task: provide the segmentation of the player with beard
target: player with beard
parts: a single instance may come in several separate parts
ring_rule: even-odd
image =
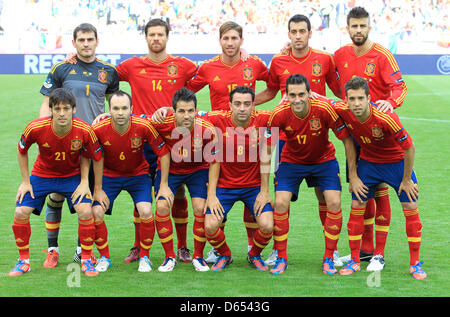
[[[280,54],[275,55],[272,60],[270,66],[269,79],[267,88],[257,93],[256,98],[256,105],[261,104],[273,99],[280,90],[282,95],[286,94],[285,84],[288,78],[294,74],[301,74],[307,78],[311,88],[312,92],[325,96],[326,94],[326,87],[328,86],[335,96],[340,97],[341,93],[335,64],[331,54],[315,49],[309,46],[309,41],[312,36],[311,23],[308,17],[304,15],[298,14],[291,17],[288,22],[288,37],[290,41],[285,47]],[[324,227],[327,211],[327,205],[322,192],[317,185],[315,189],[318,202],[319,217]],[[275,173],[277,170],[282,149],[286,141],[285,133],[281,131],[275,166]],[[274,265],[277,259],[277,252],[274,243],[273,250],[266,260],[267,265]],[[336,266],[343,265],[339,260],[339,253],[336,251],[333,256]]]
[[[402,105],[407,93],[407,88],[402,78],[402,74],[392,53],[381,45],[370,40],[369,35],[371,30],[369,14],[363,7],[354,7],[347,16],[347,30],[351,39],[352,43],[342,47],[335,52],[334,57],[344,99],[345,95],[344,85],[352,78],[356,76],[362,77],[368,82],[371,99],[378,106],[378,110],[382,112],[389,112]],[[382,270],[384,266],[384,250],[390,223],[390,205],[387,185],[383,183],[378,186],[374,199],[369,200],[364,217],[366,222],[361,246],[361,260],[372,261],[369,265],[369,270]],[[373,240],[373,226],[375,222],[375,247]]]
[[[241,57],[241,47],[244,41],[243,34],[243,28],[238,24],[231,21],[227,21],[220,26],[219,33],[219,42],[222,49],[222,53],[205,62],[200,66],[194,78],[188,82],[187,87],[192,91],[197,92],[208,84],[210,92],[211,110],[230,110],[229,95],[232,90],[238,86],[243,86],[248,87],[255,91],[256,81],[267,81],[269,76],[268,68],[258,56],[249,56],[244,62]],[[248,242],[248,248],[250,249],[252,245],[254,232],[258,229],[258,225],[251,212],[245,205],[244,207],[243,219],[247,234]],[[217,256],[212,249],[208,254],[207,262],[211,263],[217,261]]]

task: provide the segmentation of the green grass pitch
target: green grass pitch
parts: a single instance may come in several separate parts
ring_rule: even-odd
[[[128,296],[165,297],[357,297],[446,297],[450,295],[450,284],[446,270],[449,242],[448,189],[450,146],[448,135],[450,124],[450,76],[404,76],[409,90],[404,105],[396,111],[413,139],[416,147],[415,170],[418,176],[420,192],[419,210],[423,228],[421,255],[428,278],[418,282],[409,275],[409,254],[403,213],[394,192],[390,189],[392,217],[386,249],[386,267],[379,275],[373,275],[366,271],[367,262],[363,262],[361,271],[352,276],[325,276],[321,270],[321,261],[324,249],[324,241],[314,192],[302,183],[298,201],[291,204],[290,230],[288,243],[289,267],[283,276],[275,276],[252,269],[246,260],[247,240],[242,218],[243,204],[238,202],[230,213],[225,232],[235,260],[224,272],[195,272],[191,264],[179,263],[172,273],[161,273],[156,270],[165,255],[156,234],[150,254],[154,270],[147,274],[137,273],[137,263],[127,264],[123,262],[134,240],[134,228],[132,222],[132,203],[127,193],[122,193],[115,204],[112,216],[106,216],[112,265],[111,269],[95,278],[82,277],[77,281],[72,259],[76,244],[77,220],[64,205],[60,234],[60,264],[54,269],[44,269],[42,265],[46,254],[41,251],[47,248],[44,215],[31,217],[32,234],[30,243],[31,273],[14,279],[7,275],[16,262],[18,255],[11,227],[13,221],[14,201],[20,178],[16,155],[17,143],[26,123],[37,117],[42,99],[39,90],[46,77],[39,75],[0,75],[0,117],[2,121],[0,128],[0,176],[0,238],[2,243],[0,261],[0,296],[5,297],[54,297]],[[346,225],[349,215],[350,197],[345,179],[345,166],[343,145],[332,135],[341,169],[343,182],[342,205],[344,219],[338,247],[342,256],[349,253]],[[209,92],[206,87],[198,94],[200,110],[209,110]],[[188,237],[188,246],[193,248],[192,226],[193,216],[190,210]],[[36,145],[30,150],[30,169],[36,155]],[[262,107],[270,109],[277,105],[274,101]],[[122,82],[120,87],[129,92],[129,86]],[[207,243],[205,253],[211,249]],[[256,90],[264,88],[260,84]]]

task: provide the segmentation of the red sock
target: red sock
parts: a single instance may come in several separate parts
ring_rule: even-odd
[[[347,226],[348,232],[349,244],[351,251],[351,257],[355,259],[356,262],[360,262],[360,258],[359,254],[362,235],[364,228],[364,220],[365,208],[357,208],[351,207],[350,215],[349,220]]]
[[[374,228],[375,208],[375,201],[373,198],[368,200],[365,211],[364,216],[364,229],[361,242],[361,250],[368,253],[372,252],[374,249],[374,238],[373,233],[374,231],[373,226]]]
[[[206,242],[206,239],[204,227],[204,220],[205,216],[203,215],[195,215],[194,213],[194,223],[193,227],[194,243],[194,249],[193,258],[197,258],[198,257],[203,258],[203,253]]]
[[[95,237],[95,231],[96,231],[94,223],[94,218],[92,217],[89,219],[79,219],[78,222],[79,223],[78,228],[78,232],[82,251],[81,252],[81,259],[82,261],[90,259]]]
[[[333,258],[333,252],[337,249],[337,245],[342,226],[342,210],[339,210],[336,214],[329,211],[327,212],[325,222],[324,228],[325,242],[325,250],[324,259],[328,257],[329,258]]]
[[[278,257],[281,257],[287,259],[287,242],[289,227],[289,210],[282,213],[274,212],[274,230],[273,234],[274,244],[275,247],[278,252]]]
[[[248,242],[248,245],[251,246],[253,245],[253,237],[254,233],[258,230],[258,225],[252,214],[250,209],[249,209],[244,204],[244,212],[243,216],[244,224],[246,229]]]
[[[100,256],[105,256],[106,258],[110,258],[108,242],[107,234],[107,227],[103,219],[94,222],[95,228],[95,243],[100,254]]]
[[[417,208],[413,210],[403,210],[406,222],[406,232],[408,240],[409,247],[410,253],[410,264],[412,265],[416,264],[419,259],[419,252],[421,241],[422,225],[419,216],[418,210]]]
[[[272,238],[273,232],[268,233],[262,232],[260,228],[258,228],[254,234],[253,237],[253,245],[249,253],[249,256],[259,256],[262,251],[268,244]]]
[[[14,222],[12,228],[14,235],[17,247],[18,247],[19,255],[20,259],[29,259],[29,242],[31,234],[31,229],[30,225],[29,218],[25,219],[19,219],[14,216]]]
[[[169,215],[165,216],[160,216],[156,210],[155,219],[155,223],[157,232],[160,240],[165,252],[165,257],[169,257],[176,258],[173,248],[173,229],[172,222]]]
[[[374,254],[380,254],[384,256],[384,251],[387,239],[390,223],[391,216],[391,212],[388,187],[384,187],[382,188],[377,188],[375,194],[376,211],[375,224],[375,249]]]
[[[172,210],[172,218],[175,224],[175,228],[177,237],[177,241],[178,249],[182,248],[187,246],[187,236],[188,214],[188,205],[187,198],[185,197],[181,199],[174,199]]]
[[[146,219],[141,218],[140,229],[140,250],[139,257],[149,256],[149,251],[152,245],[154,239],[155,231],[155,223],[153,215],[150,218]]]
[[[205,234],[208,241],[212,246],[213,248],[217,250],[220,255],[227,256],[231,256],[231,251],[228,246],[226,242],[225,235],[222,229],[218,228],[216,232],[210,235],[206,232]]]
[[[140,225],[141,219],[140,221],[140,216],[135,206],[133,213],[133,221],[135,232],[135,236],[134,247],[139,247],[140,245]]]
[[[321,222],[323,228],[325,225],[325,223],[327,212],[328,211],[326,203],[323,203],[319,202],[318,205],[319,213],[319,215]]]

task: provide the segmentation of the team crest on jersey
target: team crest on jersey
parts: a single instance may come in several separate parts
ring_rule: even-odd
[[[169,64],[171,65],[168,65],[168,76],[171,76],[172,77],[177,75],[178,73],[178,66],[173,64]]]
[[[141,137],[132,137],[131,140],[131,144],[132,148],[138,148],[142,145],[142,141]]]
[[[77,151],[81,149],[82,145],[82,141],[79,139],[75,139],[71,141],[71,151]]]
[[[319,130],[321,127],[321,123],[319,118],[314,118],[310,120],[310,128],[313,130]]]
[[[383,134],[382,129],[381,129],[377,127],[373,127],[372,130],[372,134],[375,139],[379,139],[383,138]]]
[[[322,65],[317,63],[316,63],[312,65],[312,75],[317,76],[321,76],[322,74]]]
[[[247,67],[243,69],[243,76],[244,80],[252,80],[253,78],[253,71],[251,67]]]
[[[107,81],[107,73],[104,69],[98,71],[98,81],[103,82],[101,83],[106,83]]]
[[[373,76],[375,73],[375,69],[376,65],[373,63],[368,63],[366,66],[364,73],[369,76]]]

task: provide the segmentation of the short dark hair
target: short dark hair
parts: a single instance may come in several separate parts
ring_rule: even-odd
[[[347,96],[348,89],[349,90],[356,90],[363,89],[367,97],[369,94],[369,86],[367,82],[364,78],[356,76],[345,83],[344,89]]]
[[[195,93],[185,87],[184,87],[175,92],[175,93],[172,99],[172,108],[173,108],[175,112],[177,108],[177,103],[180,101],[188,102],[192,102],[194,103],[194,107],[197,108],[197,99]]]
[[[96,40],[97,38],[97,30],[92,24],[88,23],[82,23],[74,29],[73,34],[73,39],[76,40],[77,38],[77,33],[81,31],[82,33],[86,33],[93,32],[95,36]]]
[[[246,94],[250,94],[252,97],[252,103],[255,99],[255,92],[250,88],[246,86],[237,86],[236,88],[231,91],[229,95],[230,101],[231,102],[235,93]]]
[[[53,90],[49,97],[49,107],[52,109],[54,105],[61,104],[69,104],[73,109],[76,105],[76,100],[74,96],[70,90],[66,88],[58,88],[54,90]]]
[[[240,37],[241,38],[242,38],[243,32],[243,28],[238,24],[232,21],[227,21],[222,24],[219,29],[219,37],[220,39],[223,35],[225,33],[231,30],[233,30],[237,31]]]
[[[310,91],[310,84],[308,80],[304,75],[300,74],[293,74],[289,76],[290,77],[286,80],[285,89],[287,94],[288,92],[290,84],[291,85],[296,85],[305,84],[307,91]]]
[[[127,96],[129,100],[130,108],[132,105],[132,99],[131,95],[126,92],[121,90],[118,90],[110,94],[108,98],[108,103],[110,109],[111,105],[110,105],[112,97],[116,96],[118,97]]]
[[[304,22],[308,25],[307,26],[308,31],[311,31],[311,23],[308,17],[304,15],[300,14],[296,14],[289,19],[288,24],[288,29],[290,32],[290,23],[293,22],[295,23]]]
[[[369,13],[362,7],[353,7],[355,8],[351,9],[347,16],[347,25],[349,25],[350,19],[353,18],[358,19],[365,18],[369,18]],[[370,23],[370,18],[369,21]]]
[[[166,34],[168,37],[170,29],[169,24],[165,21],[161,19],[157,18],[154,19],[152,19],[148,22],[147,23],[144,30],[145,31],[145,35],[147,36],[148,30],[150,27],[159,26],[163,26],[165,29]]]

